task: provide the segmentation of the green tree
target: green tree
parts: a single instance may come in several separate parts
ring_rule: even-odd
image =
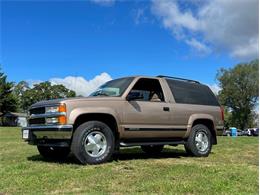
[[[20,81],[19,83],[14,86],[14,88],[13,92],[16,97],[17,97],[18,111],[23,112],[26,110],[23,106],[24,104],[24,99],[22,98],[25,92],[25,91],[30,89],[29,84],[25,81]]]
[[[229,125],[235,126],[238,128],[243,129],[252,125],[254,110],[255,107],[258,102],[259,80],[259,63],[257,59],[249,63],[241,64],[236,65],[234,68],[226,69],[221,68],[217,75],[217,78],[220,84],[221,89],[219,93],[219,99],[222,105],[225,105],[227,109],[231,112],[231,117],[230,115],[228,119]]]
[[[21,106],[23,110],[27,110],[29,106],[39,101],[46,100],[61,98],[75,97],[76,95],[76,93],[72,90],[67,89],[65,86],[61,85],[51,85],[51,83],[47,81],[37,84],[35,84],[33,88],[25,90],[22,94],[21,96],[22,102],[21,100],[22,105]]]
[[[16,111],[17,107],[17,99],[15,96],[12,92],[14,84],[12,82],[8,82],[7,79],[7,77],[3,72],[0,72],[0,113],[4,114],[5,113],[13,111]],[[1,68],[0,70],[1,71]]]

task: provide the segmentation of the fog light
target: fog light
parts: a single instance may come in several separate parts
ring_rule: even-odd
[[[54,123],[58,123],[59,122],[58,118],[54,117],[52,118],[46,118],[46,123],[50,124]]]

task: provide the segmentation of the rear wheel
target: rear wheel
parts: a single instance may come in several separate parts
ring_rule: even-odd
[[[163,150],[164,145],[143,145],[145,146],[141,146],[141,149],[146,153],[151,155],[155,155],[159,153]]]
[[[71,151],[80,162],[80,163],[85,164],[98,164],[106,162],[111,159],[113,153],[115,148],[115,140],[114,135],[112,131],[109,127],[109,126],[102,122],[98,121],[90,121],[84,123],[77,128],[73,136],[71,147]]]
[[[64,159],[69,155],[70,151],[69,147],[57,147],[41,146],[37,146],[37,148],[39,152],[44,158],[49,159],[54,159],[58,160],[60,159]]]
[[[189,137],[187,141],[184,146],[187,153],[197,157],[203,157],[208,156],[211,150],[212,146],[212,139],[210,130],[205,125],[199,124],[194,126],[193,126]]]

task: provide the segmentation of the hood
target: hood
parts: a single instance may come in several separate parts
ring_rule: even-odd
[[[122,97],[110,97],[99,96],[95,97],[79,97],[71,98],[59,99],[47,100],[38,102],[30,106],[33,107],[39,107],[49,105],[53,105],[61,103],[73,102],[82,101],[117,101],[122,100]]]

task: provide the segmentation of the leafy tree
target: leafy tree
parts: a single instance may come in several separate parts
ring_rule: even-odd
[[[20,81],[16,86],[15,84],[14,88],[13,92],[16,97],[17,97],[18,109],[21,112],[25,111],[27,109],[23,107],[24,103],[24,99],[22,98],[25,92],[25,91],[30,89],[29,84],[25,81]]]
[[[27,110],[29,106],[39,101],[46,100],[61,98],[75,97],[76,95],[76,93],[72,90],[67,89],[65,86],[61,85],[51,85],[51,83],[47,81],[37,84],[35,84],[33,88],[23,91],[21,96],[22,102],[21,100],[22,105],[21,106],[23,110]]]
[[[13,111],[16,111],[17,105],[17,99],[13,93],[12,94],[13,86],[14,85],[12,82],[8,82],[7,80],[7,76],[2,72],[0,72],[0,113],[4,114],[5,113]]]
[[[222,105],[225,105],[231,114],[228,119],[229,125],[235,126],[238,128],[243,129],[252,125],[254,114],[254,108],[258,102],[259,78],[259,63],[257,59],[249,63],[241,64],[236,65],[234,68],[228,69],[220,69],[217,75],[217,78],[220,84],[221,89],[219,93],[219,99]]]
[[[232,123],[232,114],[229,110],[228,112],[228,108],[226,106],[224,109],[224,117],[225,115],[224,120],[224,125],[226,129],[228,129],[233,126]]]

